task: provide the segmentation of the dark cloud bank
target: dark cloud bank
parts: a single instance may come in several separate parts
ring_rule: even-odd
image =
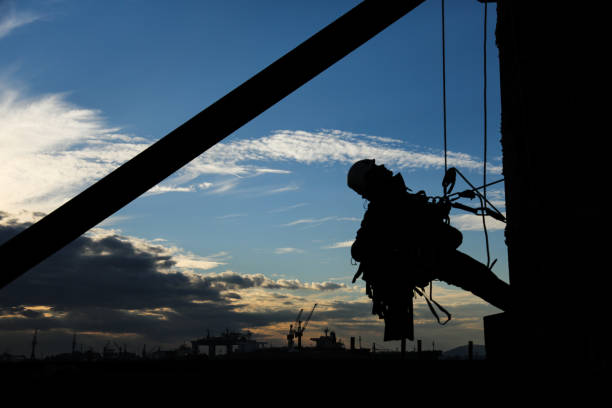
[[[135,245],[127,238],[115,235],[99,239],[82,236],[4,288],[0,292],[0,353],[28,354],[34,329],[39,329],[39,347],[41,354],[53,354],[70,351],[73,333],[78,333],[78,342],[98,350],[110,339],[128,347],[130,351],[140,352],[145,343],[149,349],[157,347],[170,348],[205,335],[209,329],[212,335],[227,330],[253,329],[295,320],[297,310],[305,305],[296,306],[289,296],[274,290],[310,289],[323,292],[337,289],[344,286],[329,282],[306,285],[298,281],[272,280],[262,275],[242,275],[232,272],[193,276],[175,269],[175,260],[160,247]],[[495,311],[491,306],[476,304],[452,308],[453,320],[444,327],[437,325],[424,304],[415,305],[415,318],[427,320],[417,324],[418,338],[440,338],[439,347],[452,347],[472,341],[482,341],[481,322],[478,317],[462,320],[460,316],[481,316]],[[335,301],[327,308],[318,310],[313,328],[325,323],[339,334],[364,335],[372,341],[381,341],[383,323],[371,315],[371,303]],[[239,289],[263,288],[286,309],[261,313],[244,311]],[[11,223],[0,211],[0,244],[25,228],[25,224]],[[274,339],[275,344],[279,345],[283,338]],[[51,309],[42,309],[35,306],[45,306]]]
[[[259,287],[270,290],[303,288],[294,281],[273,281],[261,275],[242,275],[235,273],[225,273],[206,276],[194,276],[174,269],[175,261],[158,247],[136,247],[124,237],[114,236],[98,239],[82,236],[4,288],[0,292],[0,327],[0,352],[25,352],[35,328],[40,330],[40,336],[47,336],[48,353],[69,351],[73,332],[91,334],[80,334],[80,340],[99,344],[111,339],[121,338],[133,347],[152,346],[174,346],[203,335],[209,330],[215,334],[227,329],[238,330],[295,320],[296,308],[288,302],[287,310],[267,313],[247,313],[239,310],[236,301],[241,296],[231,290]],[[5,242],[28,225],[7,222],[6,214],[0,228],[0,243]],[[311,288],[320,291],[338,289],[341,285],[333,283],[322,283]],[[49,306],[49,311],[32,306]]]

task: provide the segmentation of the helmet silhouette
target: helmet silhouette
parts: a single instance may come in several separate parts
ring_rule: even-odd
[[[375,159],[365,159],[355,162],[351,167],[348,173],[347,180],[348,186],[362,196],[367,190],[367,183],[366,176],[375,166]]]

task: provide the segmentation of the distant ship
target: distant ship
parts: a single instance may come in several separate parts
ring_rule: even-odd
[[[324,329],[325,335],[317,338],[313,338],[309,339],[316,343],[316,350],[328,350],[332,351],[345,350],[345,346],[342,342],[337,340],[336,335],[334,331],[330,332],[328,328]]]

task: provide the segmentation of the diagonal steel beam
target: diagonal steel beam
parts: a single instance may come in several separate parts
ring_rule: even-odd
[[[96,183],[45,217],[5,243],[0,248],[0,288],[5,286],[36,265],[153,187],[223,139],[247,123],[354,50],[425,1],[423,0],[365,0],[345,14],[269,66]]]

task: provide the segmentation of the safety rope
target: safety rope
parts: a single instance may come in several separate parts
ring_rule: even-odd
[[[483,52],[483,98],[484,138],[483,182],[483,199],[481,202],[483,210],[482,214],[483,228],[485,236],[487,260],[487,269],[491,268],[490,250],[488,233],[486,223],[487,204],[488,200],[486,198],[487,188],[487,180],[486,176],[487,164],[487,90],[487,16],[487,1],[484,5]]]
[[[445,175],[448,167],[447,164],[447,119],[446,96],[446,86],[445,63],[445,7],[444,9],[445,1],[441,0],[442,20],[442,74],[443,96],[443,127],[444,149],[444,163]],[[444,187],[444,198],[447,194],[446,187]]]
[[[484,139],[483,143],[484,147],[483,174],[483,191],[482,195],[468,182],[473,190],[477,194],[481,204],[482,219],[485,238],[487,262],[487,268],[491,269],[497,260],[491,263],[489,239],[486,221],[486,217],[489,213],[487,206],[488,202],[486,195],[487,193],[487,152],[488,148],[487,144],[488,140],[487,133],[487,42],[487,14],[488,16],[487,2],[484,2],[483,46],[483,99]],[[447,131],[446,81],[445,39],[445,0],[441,0],[441,25],[442,47],[442,76],[443,122],[444,162],[445,179],[448,172],[448,156]],[[443,181],[443,199],[448,202],[450,190],[448,190],[449,184]],[[433,281],[430,281],[430,298],[433,302]],[[492,206],[496,213],[500,213]]]
[[[443,106],[443,130],[444,152],[444,163],[445,175],[448,169],[447,158],[447,118],[446,95],[446,73],[445,64],[446,66],[445,57],[445,0],[441,0],[441,24],[442,34],[441,32],[442,40],[442,74]],[[430,281],[429,285],[430,293],[430,297],[433,302],[433,281]],[[444,198],[447,198],[447,186],[443,184],[443,194]]]

